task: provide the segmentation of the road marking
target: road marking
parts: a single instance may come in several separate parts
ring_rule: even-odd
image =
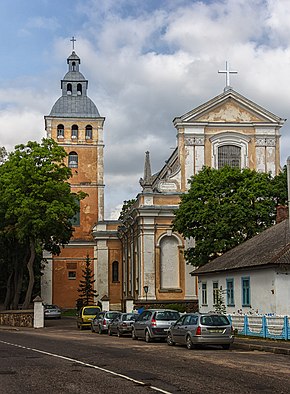
[[[58,358],[78,364],[82,365],[102,371],[107,373],[121,378],[132,382],[142,386],[159,392],[165,394],[172,394],[172,393],[151,385],[147,383],[133,379],[128,376],[111,371],[107,369],[90,364],[71,358],[52,353],[20,345],[11,343],[4,341],[0,340],[0,343],[32,351],[46,355]]]

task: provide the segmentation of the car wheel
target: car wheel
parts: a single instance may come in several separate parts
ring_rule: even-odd
[[[117,336],[119,337],[123,336],[122,335],[119,329],[117,331]]]
[[[146,343],[150,343],[152,340],[150,336],[150,334],[148,330],[146,330],[145,335],[145,339]]]
[[[175,345],[175,343],[172,338],[172,334],[169,333],[167,336],[166,340],[168,345],[171,346]]]
[[[222,348],[225,350],[229,350],[230,348],[230,344],[225,344],[221,346],[223,347]]]
[[[186,338],[186,346],[188,350],[192,350],[194,348],[194,344],[193,344],[190,336],[189,334]]]
[[[102,329],[99,325],[98,329],[98,333],[101,334],[103,333]]]
[[[132,334],[132,339],[135,340],[139,339],[138,338],[136,335],[135,329],[133,327],[132,332],[131,336]]]

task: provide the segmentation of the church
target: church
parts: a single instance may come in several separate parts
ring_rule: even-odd
[[[78,289],[87,255],[90,259],[95,280],[96,300],[112,310],[131,310],[133,306],[169,306],[180,303],[188,310],[196,310],[198,301],[198,288],[197,277],[191,276],[192,266],[187,265],[184,256],[184,251],[194,241],[184,239],[172,230],[172,221],[179,204],[181,195],[189,189],[188,180],[205,166],[219,168],[225,165],[252,169],[277,175],[280,170],[280,129],[285,121],[238,93],[230,85],[230,70],[226,62],[226,84],[222,93],[184,114],[173,119],[173,131],[177,136],[176,148],[160,170],[152,175],[149,152],[145,153],[144,174],[140,181],[140,191],[124,214],[122,220],[105,220],[104,215],[105,174],[104,165],[104,142],[105,118],[100,115],[96,106],[88,96],[88,82],[80,71],[80,59],[74,50],[67,60],[68,70],[61,82],[61,95],[45,118],[46,136],[55,140],[67,153],[67,165],[72,169],[71,192],[84,191],[88,196],[80,202],[79,212],[74,221],[74,235],[69,244],[65,246],[58,257],[45,252],[42,282],[42,297],[44,302],[57,304],[64,308],[75,308],[78,295]]]

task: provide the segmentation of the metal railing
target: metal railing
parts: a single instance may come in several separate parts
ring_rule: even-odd
[[[275,339],[290,340],[290,325],[289,327],[290,320],[288,316],[269,316],[265,315],[261,316],[237,315],[230,315],[228,316],[232,323],[234,330],[235,328],[240,335],[252,336]]]

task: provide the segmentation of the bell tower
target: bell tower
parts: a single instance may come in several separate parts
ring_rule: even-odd
[[[79,214],[74,219],[74,234],[72,240],[63,250],[60,256],[52,256],[47,260],[53,263],[48,265],[43,283],[43,295],[45,301],[57,304],[62,307],[75,307],[78,296],[77,290],[82,274],[82,270],[87,254],[94,262],[95,248],[95,243],[92,233],[93,226],[104,219],[104,157],[103,126],[105,118],[100,116],[98,109],[91,99],[87,96],[88,82],[79,70],[81,61],[74,49],[67,60],[68,70],[61,82],[61,95],[53,106],[49,115],[45,117],[45,129],[48,137],[53,139],[67,151],[67,165],[72,169],[72,176],[70,182],[72,192],[77,192],[81,190],[87,194],[86,198],[80,202]]]

